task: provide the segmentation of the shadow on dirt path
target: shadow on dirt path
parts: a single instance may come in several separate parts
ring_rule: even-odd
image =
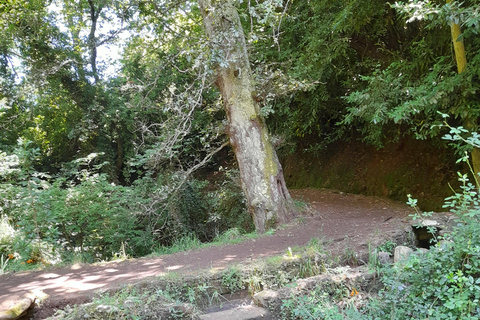
[[[185,273],[197,270],[209,269],[220,270],[229,265],[286,253],[287,247],[304,246],[314,237],[325,240],[333,255],[340,255],[347,248],[356,252],[368,250],[368,243],[373,238],[387,237],[400,229],[404,228],[404,220],[412,210],[405,205],[378,198],[347,194],[325,190],[303,189],[291,191],[294,198],[303,200],[311,205],[310,213],[297,219],[295,223],[281,227],[272,235],[267,235],[238,244],[207,248],[157,257],[136,259],[120,262],[114,262],[103,265],[76,265],[66,268],[4,275],[0,276],[0,310],[4,309],[11,300],[29,291],[41,291],[49,296],[45,305],[43,314],[53,314],[55,308],[60,308],[68,304],[82,303],[88,300],[95,290],[105,290],[150,277],[164,275],[169,272]]]

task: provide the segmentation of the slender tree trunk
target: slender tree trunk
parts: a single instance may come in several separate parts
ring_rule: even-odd
[[[286,221],[294,211],[291,198],[283,177],[283,172],[275,151],[270,141],[266,126],[259,112],[259,107],[253,96],[254,86],[252,82],[252,75],[249,62],[246,43],[239,16],[232,0],[198,0],[203,17],[206,32],[214,54],[217,58],[217,84],[222,94],[228,122],[228,133],[238,164],[240,172],[242,187],[246,195],[249,211],[252,215],[258,232],[263,233],[269,228]]]
[[[461,30],[460,26],[456,23],[453,22],[450,24],[451,28],[451,32],[458,72],[459,74],[465,71],[467,66],[467,62],[466,53],[463,41],[459,39],[461,35]],[[477,148],[473,148],[471,155],[473,167],[474,171],[478,178],[478,174],[480,174],[480,150]],[[465,127],[470,131],[477,130],[477,120],[467,115],[467,118],[463,119]],[[451,0],[446,0],[447,4],[451,2]]]
[[[116,180],[117,184],[120,184],[120,179],[122,175],[122,171],[124,160],[124,148],[122,135],[118,134],[116,146],[117,146],[117,156],[115,164],[115,175],[114,179]]]
[[[73,15],[67,15],[68,27],[71,31],[71,35],[73,42],[74,50],[77,61],[75,61],[75,66],[77,70],[79,77],[80,81],[87,82],[86,79],[84,68],[83,64],[79,61],[81,61],[81,49],[77,49],[77,48],[81,48],[80,31],[79,29],[75,28],[75,23],[73,17]]]
[[[100,6],[96,10],[93,0],[88,1],[90,8],[90,16],[91,22],[90,33],[88,39],[88,44],[90,47],[90,62],[93,76],[95,80],[95,84],[99,82],[99,77],[96,63],[97,57],[97,46],[95,34],[96,33],[97,23],[102,7]]]

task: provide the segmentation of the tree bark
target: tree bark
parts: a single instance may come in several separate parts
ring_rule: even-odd
[[[466,69],[467,65],[466,51],[464,45],[463,40],[459,40],[461,33],[461,28],[457,23],[451,22],[450,26],[455,55],[457,66],[457,70],[459,74],[463,73]],[[480,149],[474,147],[471,153],[472,163],[474,171],[476,175],[476,179],[480,178],[479,177],[480,171]],[[478,129],[477,124],[477,119],[467,116],[463,121],[466,129],[473,131]],[[446,0],[447,4],[451,2],[451,0]]]
[[[96,10],[93,0],[89,0],[90,14],[91,23],[90,32],[88,39],[88,44],[90,48],[90,62],[92,70],[92,74],[95,80],[95,83],[99,83],[99,77],[96,63],[97,57],[97,46],[95,34],[96,33],[97,23],[102,7],[100,6]]]
[[[249,212],[252,214],[257,231],[262,233],[279,223],[284,223],[294,212],[294,208],[290,194],[286,187],[282,169],[275,150],[269,139],[269,135],[263,119],[260,114],[258,105],[254,98],[254,88],[245,38],[238,13],[232,0],[198,0],[208,38],[216,61],[217,83],[222,95],[227,116],[228,124],[228,133],[236,158],[239,168],[242,186],[245,193]]]

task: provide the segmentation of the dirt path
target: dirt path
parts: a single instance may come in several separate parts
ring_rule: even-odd
[[[86,265],[45,271],[0,275],[0,311],[13,298],[31,290],[40,290],[50,296],[37,318],[42,318],[53,313],[55,309],[70,304],[86,302],[95,290],[112,288],[122,284],[134,282],[148,277],[161,275],[170,272],[185,272],[211,268],[222,269],[229,265],[247,261],[285,253],[288,247],[304,246],[314,237],[327,240],[329,249],[335,254],[341,254],[347,247],[355,252],[367,251],[370,239],[390,235],[404,226],[403,220],[412,211],[407,206],[383,199],[340,193],[324,190],[303,189],[292,191],[294,197],[308,202],[312,205],[311,215],[300,217],[296,223],[277,230],[274,235],[265,236],[239,244],[207,248],[188,252],[162,256],[157,258],[143,258],[98,266]]]

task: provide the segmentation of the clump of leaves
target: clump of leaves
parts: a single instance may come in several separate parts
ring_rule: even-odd
[[[386,240],[386,241],[381,244],[381,245],[377,247],[377,252],[383,251],[388,253],[393,254],[394,250],[397,245],[396,243],[390,240]]]
[[[413,255],[404,265],[398,265],[390,269],[385,269],[385,276],[383,280],[386,288],[379,293],[383,303],[383,311],[395,314],[395,319],[428,318],[433,316],[437,319],[478,319],[480,312],[478,305],[480,298],[480,257],[479,253],[480,243],[480,225],[476,222],[466,224],[457,228],[440,243],[431,249],[429,253],[421,257]]]
[[[236,267],[232,267],[227,270],[222,276],[221,280],[222,286],[226,287],[230,292],[230,293],[234,293],[245,289],[245,286],[243,278],[241,271],[237,268]]]
[[[444,207],[449,209],[458,216],[458,224],[424,255],[420,256],[414,255],[404,264],[399,264],[383,270],[384,275],[382,279],[386,287],[379,293],[381,302],[377,309],[368,311],[392,315],[397,319],[427,318],[442,319],[478,319],[480,315],[480,206],[478,190],[478,181],[473,169],[468,162],[468,155],[459,160],[466,161],[475,179],[475,185],[469,182],[469,175],[459,173],[460,191],[446,199]],[[480,146],[480,141],[475,134],[468,141],[459,135],[460,131],[451,128],[450,134],[445,137],[449,140],[466,142],[475,147]],[[408,203],[415,204],[414,200],[410,198]]]

